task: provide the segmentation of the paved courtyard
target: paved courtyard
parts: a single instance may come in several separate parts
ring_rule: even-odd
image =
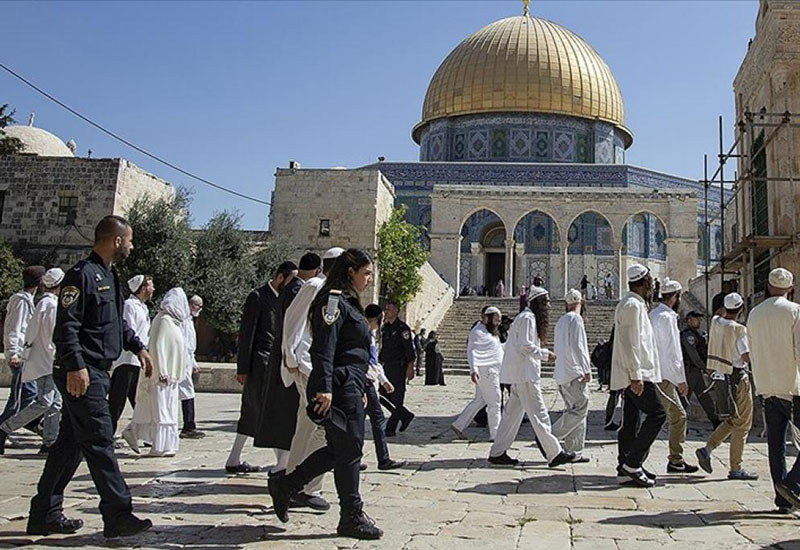
[[[102,536],[97,497],[84,464],[67,492],[68,515],[82,518],[87,524],[79,534],[43,539],[25,535],[25,516],[42,464],[35,436],[19,436],[20,447],[9,449],[0,462],[0,546],[24,546],[28,548],[119,547],[214,549],[220,548],[321,549],[350,548],[491,550],[520,548],[619,550],[650,548],[800,548],[800,518],[774,515],[764,442],[754,430],[745,454],[745,465],[762,475],[758,482],[726,481],[727,444],[717,452],[712,475],[663,475],[654,489],[622,488],[615,483],[615,444],[611,434],[602,430],[602,414],[606,393],[593,392],[587,453],[592,462],[550,470],[532,445],[532,431],[526,423],[512,453],[526,462],[523,468],[489,468],[486,458],[489,447],[485,431],[472,427],[467,433],[474,441],[454,441],[448,426],[473,391],[467,377],[450,375],[447,387],[426,387],[416,380],[408,394],[417,418],[408,432],[392,439],[392,457],[409,461],[406,468],[386,473],[377,472],[372,441],[365,442],[367,469],[362,478],[362,491],[367,511],[387,533],[380,542],[361,542],[335,537],[338,509],[322,514],[293,510],[290,523],[282,525],[272,513],[266,490],[266,474],[227,476],[222,468],[232,439],[240,399],[234,394],[199,394],[198,412],[200,427],[209,434],[203,441],[183,441],[177,458],[138,458],[126,449],[119,451],[121,466],[134,495],[135,512],[154,521],[155,528],[139,537],[108,543]],[[667,449],[663,437],[655,445],[648,465],[653,471],[664,474]],[[248,447],[244,457],[251,463],[267,464],[274,459],[273,453]],[[709,433],[703,425],[691,425],[688,446],[691,453]],[[545,382],[547,402],[560,409],[551,380]],[[325,497],[336,502],[331,475],[325,477]]]

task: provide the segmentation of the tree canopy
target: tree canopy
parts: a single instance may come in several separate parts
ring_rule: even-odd
[[[377,258],[380,279],[386,290],[388,297],[402,305],[412,300],[422,287],[422,277],[419,272],[420,267],[428,260],[429,254],[422,245],[422,235],[420,229],[406,221],[406,205],[401,206],[393,209],[389,219],[381,225],[378,231],[379,248]]]
[[[8,104],[4,104],[0,106],[0,155],[5,155],[17,153],[23,150],[24,144],[19,138],[8,136],[1,130],[4,128],[14,123],[16,121],[13,117],[15,110],[8,111],[9,106]]]

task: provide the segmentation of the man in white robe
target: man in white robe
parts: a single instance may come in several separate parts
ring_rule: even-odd
[[[175,456],[179,446],[178,421],[179,382],[185,373],[187,360],[186,347],[182,325],[191,315],[186,296],[182,288],[172,288],[164,297],[159,312],[152,323],[149,348],[154,367],[152,376],[139,378],[137,392],[137,404],[131,421],[122,434],[125,440],[138,455],[139,451],[138,440],[150,441],[152,446],[148,456]]]
[[[472,383],[476,385],[475,395],[452,425],[451,428],[460,439],[466,439],[463,432],[481,410],[486,406],[490,440],[494,440],[500,423],[501,415],[501,401],[500,372],[503,361],[503,347],[500,341],[498,331],[501,320],[501,311],[493,306],[485,309],[480,322],[473,327],[469,334],[467,349],[467,359],[470,367]]]
[[[541,370],[541,361],[556,359],[555,355],[543,346],[548,327],[549,294],[546,289],[534,286],[529,291],[529,307],[517,315],[509,329],[501,371],[500,383],[511,385],[510,397],[506,405],[496,437],[489,454],[489,462],[496,465],[517,465],[519,461],[510,457],[507,452],[517,435],[523,418],[526,412],[550,467],[556,467],[575,460],[576,454],[563,450],[557,438],[552,434],[549,414],[545,405],[540,386]]]
[[[591,380],[591,364],[584,323],[581,314],[583,298],[580,291],[572,288],[565,297],[567,313],[560,318],[555,327],[555,337],[554,349],[556,357],[554,373],[554,379],[565,405],[563,413],[553,425],[552,432],[555,437],[562,441],[565,450],[575,453],[576,457],[572,462],[589,462],[588,458],[581,455],[585,442],[589,401],[589,384]]]
[[[179,385],[182,412],[183,416],[183,427],[180,434],[180,438],[197,439],[205,437],[204,433],[196,428],[195,393],[193,377],[200,371],[195,356],[197,342],[194,319],[198,317],[203,307],[203,299],[197,295],[193,295],[189,300],[191,316],[185,320],[182,327],[186,346],[185,374]]]

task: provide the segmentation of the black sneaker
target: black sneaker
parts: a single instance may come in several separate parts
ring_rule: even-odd
[[[386,462],[378,465],[378,470],[385,471],[397,469],[404,467],[406,465],[406,461],[396,461],[391,459]]]
[[[141,519],[131,514],[123,519],[114,521],[113,525],[105,525],[103,532],[104,537],[109,538],[123,537],[132,536],[148,530],[153,526],[152,521],[148,519]]]
[[[286,482],[286,476],[269,476],[268,481],[268,490],[273,502],[273,506],[275,513],[280,521],[285,524],[289,519],[288,511],[292,498],[295,493]]]
[[[250,473],[254,473],[261,472],[262,468],[258,466],[249,465],[247,462],[243,462],[238,465],[234,466],[226,466],[225,469],[227,473],[237,474]]]
[[[792,508],[796,509],[800,508],[800,495],[789,487],[783,482],[778,482],[774,484],[775,491],[792,506]]]
[[[306,493],[299,492],[292,497],[290,503],[292,507],[303,507],[318,511],[328,511],[331,506],[325,499],[319,496],[304,494]]]
[[[205,433],[201,431],[194,429],[196,430],[182,431],[180,433],[180,438],[185,439],[201,439],[205,437]]]
[[[654,473],[648,470],[642,466],[642,470],[647,478],[653,481],[656,481],[657,477],[658,476]]]
[[[700,467],[706,472],[711,474],[713,470],[711,460],[711,454],[705,447],[701,447],[695,451]]]
[[[37,523],[33,522],[29,519],[26,529],[26,534],[33,535],[47,536],[53,534],[73,534],[82,528],[84,524],[83,520],[79,519],[70,519],[62,514],[55,521],[47,523]]]
[[[636,486],[644,488],[649,488],[655,486],[655,481],[646,476],[644,471],[640,468],[632,473],[623,467],[618,470],[622,479],[627,477],[628,479],[621,483],[631,483]]]
[[[548,465],[548,467],[553,468],[572,462],[576,457],[575,453],[564,451],[562,450]]]
[[[685,462],[678,463],[668,462],[667,469],[667,473],[695,473],[699,471],[699,467],[697,466],[688,464]]]
[[[498,465],[511,466],[515,466],[519,464],[519,461],[510,457],[505,451],[504,453],[496,457],[489,457],[488,460],[491,464]]]
[[[361,540],[377,540],[382,537],[383,531],[377,527],[374,521],[362,511],[343,514],[337,527],[337,534],[340,536],[353,538]]]
[[[406,431],[406,430],[415,417],[416,416],[412,413],[410,416],[400,422],[399,431],[402,432]]]

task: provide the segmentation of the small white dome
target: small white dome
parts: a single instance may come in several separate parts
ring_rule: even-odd
[[[74,157],[74,155],[63,141],[53,134],[43,129],[32,126],[18,125],[6,127],[2,129],[6,136],[19,138],[23,143],[24,147],[21,153],[34,154],[39,156],[56,157]]]

